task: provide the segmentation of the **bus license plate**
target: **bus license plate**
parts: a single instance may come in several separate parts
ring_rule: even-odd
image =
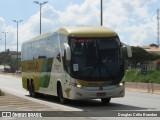
[[[101,97],[102,96],[106,96],[106,93],[104,92],[100,93],[97,93],[97,96]]]

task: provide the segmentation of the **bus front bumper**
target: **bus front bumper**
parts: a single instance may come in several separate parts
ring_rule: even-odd
[[[70,91],[70,95],[69,99],[78,100],[87,99],[91,99],[106,98],[111,98],[120,97],[124,97],[125,93],[125,85],[121,86],[117,86],[103,87],[84,87],[82,88],[72,87],[72,90]]]

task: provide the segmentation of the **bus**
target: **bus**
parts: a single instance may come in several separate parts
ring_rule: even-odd
[[[97,99],[101,99],[102,103],[109,103],[112,98],[120,97],[124,97],[125,93],[125,81],[124,76],[125,72],[124,61],[122,50],[123,45],[119,38],[117,33],[110,29],[105,27],[99,26],[65,26],[67,27],[62,27],[57,30],[58,31],[45,33],[23,43],[21,51],[22,73],[22,82],[23,88],[29,91],[30,96],[35,97],[41,94],[53,95],[58,97],[61,103],[66,103],[67,100],[74,100]],[[130,52],[128,48],[129,55],[131,51]]]

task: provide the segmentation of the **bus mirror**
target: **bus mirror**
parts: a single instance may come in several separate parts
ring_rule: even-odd
[[[128,45],[124,43],[121,44],[124,45],[127,49],[127,51],[128,57],[132,57],[132,53],[131,46]]]
[[[65,50],[66,54],[65,52],[66,56],[66,58],[65,59],[69,61],[71,60],[71,51],[70,46],[66,43],[64,43]]]

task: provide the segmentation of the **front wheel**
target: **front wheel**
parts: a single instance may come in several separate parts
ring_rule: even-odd
[[[101,102],[104,104],[109,104],[111,99],[112,98],[101,98]]]
[[[58,92],[58,96],[60,103],[65,104],[66,102],[66,100],[63,96],[62,86],[60,85],[59,84]]]

